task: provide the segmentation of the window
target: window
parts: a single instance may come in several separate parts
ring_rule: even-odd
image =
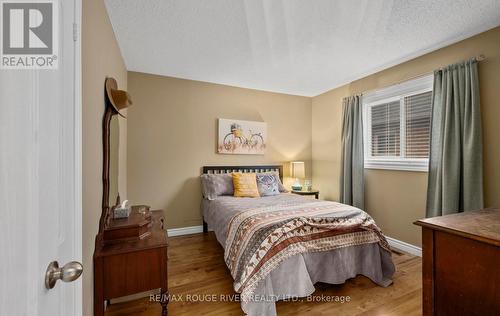
[[[427,171],[430,143],[431,108],[432,100],[432,75],[430,75],[366,94],[363,97],[364,119],[365,168],[422,171]]]

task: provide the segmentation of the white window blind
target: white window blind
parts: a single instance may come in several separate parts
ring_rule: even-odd
[[[404,97],[404,104],[406,112],[406,157],[413,158],[428,158],[429,154],[431,113],[432,91]]]
[[[432,75],[406,82],[402,84],[373,92],[363,97],[364,112],[365,154],[365,168],[427,171],[430,143],[431,107],[432,103]]]
[[[371,155],[376,157],[395,156],[400,156],[400,101],[385,103],[371,107]]]

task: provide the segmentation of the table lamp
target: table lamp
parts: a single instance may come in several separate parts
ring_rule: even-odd
[[[304,178],[305,176],[305,163],[301,161],[294,161],[290,163],[291,169],[291,176],[295,179],[295,183],[292,185],[292,189],[298,191],[302,190],[302,186],[300,180]]]

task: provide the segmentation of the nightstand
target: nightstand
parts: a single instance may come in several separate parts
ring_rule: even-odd
[[[314,195],[316,199],[319,199],[319,190],[303,191],[292,190],[291,192],[295,194],[307,196],[310,196]]]

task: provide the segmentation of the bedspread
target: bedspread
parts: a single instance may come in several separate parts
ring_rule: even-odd
[[[352,246],[356,246],[373,243],[378,243],[383,250],[390,252],[389,246],[385,238],[371,217],[363,211],[354,207],[339,203],[323,201],[312,201],[305,203],[301,200],[294,203],[290,201],[237,211],[230,219],[225,242],[225,260],[234,280],[234,290],[240,294],[243,302],[249,301],[257,285],[272,271],[288,258],[298,254],[321,252]]]

